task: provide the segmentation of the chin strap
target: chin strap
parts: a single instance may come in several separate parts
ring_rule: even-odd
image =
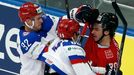
[[[103,34],[99,39],[97,42],[99,44],[105,35]]]
[[[106,36],[104,33],[105,30],[103,28],[103,34],[99,39],[97,42],[99,44],[102,40],[104,37],[105,36]]]
[[[28,25],[27,22],[24,22],[27,27],[31,29],[33,29],[33,28],[35,24],[35,23],[32,19],[32,25]]]

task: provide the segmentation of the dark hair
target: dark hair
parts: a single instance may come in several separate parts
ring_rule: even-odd
[[[118,26],[118,18],[115,14],[106,12],[101,13],[98,17],[97,20],[97,22],[98,22],[102,24],[103,31],[109,31],[110,38],[111,36],[112,38],[115,34],[115,32]]]

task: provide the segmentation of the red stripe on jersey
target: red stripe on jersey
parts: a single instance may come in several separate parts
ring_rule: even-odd
[[[72,62],[70,63],[75,64],[80,63],[84,61],[81,59],[74,59],[70,61]]]
[[[44,52],[48,52],[48,47],[47,45],[44,49]]]

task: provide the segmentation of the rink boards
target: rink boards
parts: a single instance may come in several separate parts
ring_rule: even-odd
[[[126,36],[126,40],[125,41],[123,53],[122,58],[121,70],[123,71],[123,75],[134,75],[133,69],[134,67],[134,63],[133,59],[134,55],[134,37],[130,36]],[[119,44],[120,45],[121,38],[122,38],[121,34],[116,34],[116,36],[115,37]]]

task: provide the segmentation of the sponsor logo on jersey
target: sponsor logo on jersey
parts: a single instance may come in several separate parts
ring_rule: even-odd
[[[70,47],[68,48],[69,52],[71,50],[82,50],[82,48],[74,47]]]

